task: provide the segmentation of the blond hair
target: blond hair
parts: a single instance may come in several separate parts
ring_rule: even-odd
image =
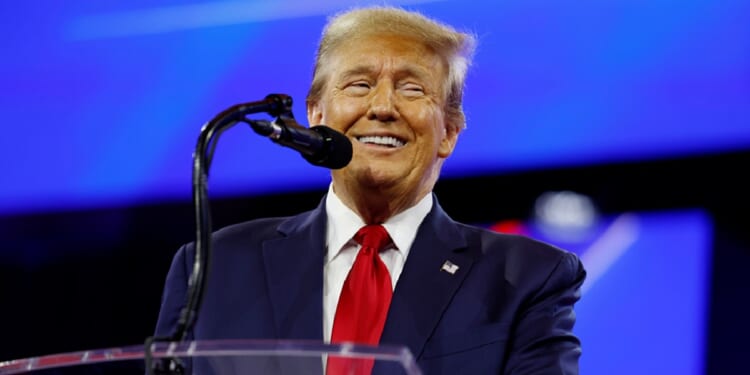
[[[445,112],[448,125],[457,131],[464,129],[466,124],[462,103],[465,77],[473,55],[476,41],[473,35],[457,31],[452,27],[415,12],[393,7],[370,7],[351,10],[337,14],[330,18],[323,31],[316,56],[313,73],[313,80],[307,96],[307,103],[314,103],[319,100],[327,77],[321,71],[324,61],[340,46],[345,42],[374,35],[394,35],[414,38],[443,57],[448,64],[448,73],[443,87],[447,89],[443,94],[445,101]]]

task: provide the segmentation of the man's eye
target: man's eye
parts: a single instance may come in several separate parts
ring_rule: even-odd
[[[406,84],[401,87],[401,91],[405,94],[403,95],[412,96],[419,96],[424,95],[424,89],[422,86],[415,84]]]
[[[350,94],[357,95],[363,95],[368,93],[370,88],[369,82],[362,81],[358,81],[350,84],[345,87],[344,91]]]

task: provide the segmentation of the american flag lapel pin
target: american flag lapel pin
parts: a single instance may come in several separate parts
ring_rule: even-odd
[[[442,264],[441,271],[444,271],[449,273],[453,275],[460,268],[457,265],[447,260]]]

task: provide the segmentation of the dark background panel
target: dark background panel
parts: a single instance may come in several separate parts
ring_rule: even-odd
[[[195,237],[191,202],[171,203],[0,217],[0,233],[3,239],[3,249],[0,253],[0,333],[0,360],[79,350],[139,344],[151,334],[158,310],[162,284],[172,256],[178,247]],[[707,343],[708,374],[721,374],[741,368],[749,346],[743,338],[750,337],[750,324],[744,316],[750,305],[747,298],[750,281],[750,221],[747,217],[750,201],[747,195],[750,185],[742,174],[750,159],[750,153],[744,152],[641,163],[608,165],[459,179],[443,179],[436,188],[440,204],[458,221],[477,223],[531,217],[534,200],[545,191],[569,190],[590,196],[601,212],[650,211],[677,208],[704,208],[712,215],[715,229]],[[299,193],[212,199],[214,228],[257,217],[290,215],[317,206],[325,190],[316,190]]]

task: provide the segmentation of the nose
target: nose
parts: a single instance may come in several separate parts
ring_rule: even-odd
[[[389,122],[397,120],[399,116],[399,114],[395,104],[394,91],[389,85],[382,81],[380,84],[376,86],[371,94],[367,118],[371,120],[377,120],[383,122]]]

